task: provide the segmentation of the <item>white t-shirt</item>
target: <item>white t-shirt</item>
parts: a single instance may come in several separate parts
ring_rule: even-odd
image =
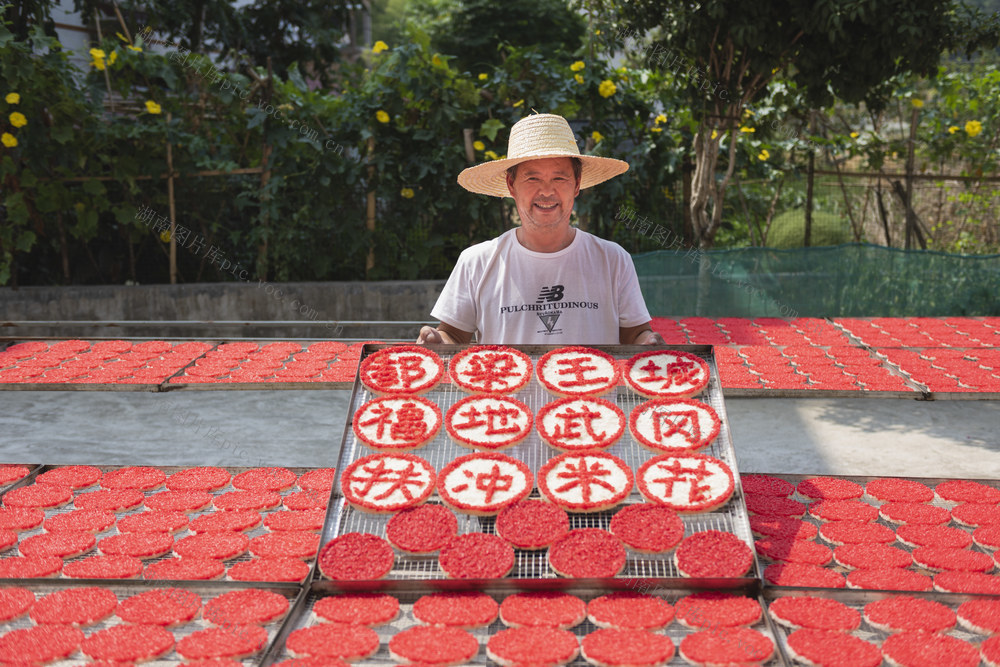
[[[519,243],[514,228],[492,240],[472,246],[463,251],[431,313],[433,318],[464,331],[479,331],[479,342],[486,344],[619,344],[619,328],[637,326],[650,321],[631,257],[621,246],[578,229],[571,244],[558,252],[542,253],[528,250]]]

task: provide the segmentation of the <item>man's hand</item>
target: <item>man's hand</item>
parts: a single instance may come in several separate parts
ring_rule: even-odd
[[[650,323],[648,323],[626,328],[619,328],[620,335],[619,340],[621,345],[665,345],[665,342],[660,334],[652,331]]]
[[[421,327],[416,343],[419,344],[467,344],[471,342],[472,338],[472,332],[466,332],[446,324],[441,323],[437,329],[427,326]]]
[[[419,344],[439,344],[445,342],[441,333],[436,329],[426,325],[421,328],[416,343]]]
[[[665,341],[660,334],[651,330],[644,330],[638,334],[633,343],[633,344],[644,345],[665,345]]]

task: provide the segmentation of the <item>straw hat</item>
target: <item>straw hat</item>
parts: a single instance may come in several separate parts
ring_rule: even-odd
[[[511,129],[508,144],[507,157],[467,168],[458,175],[458,184],[471,192],[499,197],[510,197],[506,182],[506,170],[514,165],[531,160],[556,157],[575,157],[582,160],[581,189],[594,186],[621,174],[629,169],[629,165],[622,160],[588,155],[581,155],[572,129],[565,118],[551,114],[532,114],[518,121]]]

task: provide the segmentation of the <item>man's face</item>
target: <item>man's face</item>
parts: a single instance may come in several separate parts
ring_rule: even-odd
[[[530,231],[545,231],[564,226],[568,228],[575,198],[579,194],[580,185],[574,174],[571,158],[545,158],[519,163],[516,179],[507,176],[508,188],[516,204],[523,228]]]

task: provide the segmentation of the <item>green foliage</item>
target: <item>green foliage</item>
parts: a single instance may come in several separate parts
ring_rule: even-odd
[[[812,224],[810,232],[810,245],[814,247],[840,245],[851,241],[851,231],[849,222],[843,218],[823,211],[814,210],[812,214]],[[776,248],[798,248],[804,246],[805,212],[801,209],[793,209],[776,216],[772,223],[772,227],[768,236],[768,246]]]

